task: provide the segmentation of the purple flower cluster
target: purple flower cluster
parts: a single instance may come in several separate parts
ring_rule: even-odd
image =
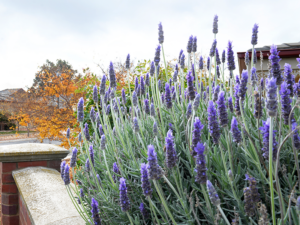
[[[158,31],[159,38],[158,39],[160,44],[163,44],[164,40],[164,34],[162,25],[161,22],[158,26],[160,27],[158,27],[159,33]]]
[[[248,76],[248,72],[247,70],[243,70],[242,72],[240,85],[239,88],[239,92],[238,94],[242,101],[242,103],[245,99],[246,94],[247,90]]]
[[[231,123],[231,131],[230,129],[233,139],[233,141],[237,143],[241,143],[242,140],[241,133],[238,127],[238,123],[235,117],[233,115]]]
[[[186,78],[187,80],[187,84],[188,94],[189,98],[191,101],[195,99],[195,93],[194,86],[193,82],[194,78],[192,75],[191,71],[188,71]]]
[[[240,86],[237,82],[234,88],[235,90],[234,96],[235,98],[235,107],[234,105],[235,112],[237,116],[240,116],[241,114],[240,103],[239,105],[240,101],[239,96],[239,91],[240,87],[238,86]]]
[[[174,138],[172,134],[172,130],[169,130],[165,139],[166,155],[166,166],[170,169],[172,169],[175,165],[176,167],[177,159],[178,161],[177,153],[175,149]]]
[[[227,53],[227,62],[228,70],[232,71],[235,70],[236,67],[235,66],[234,57],[234,53],[232,49],[232,42],[230,41],[228,42]]]
[[[144,205],[145,204],[141,203],[139,208],[142,215],[144,219],[145,220],[149,218],[149,213],[144,206]]]
[[[263,121],[263,125],[260,129],[263,136],[263,146],[262,150],[263,154],[263,156],[267,161],[269,158],[269,143],[270,125],[270,118],[269,118],[265,121]],[[275,136],[276,132],[277,131],[273,130],[273,150],[272,148],[273,154],[273,160],[276,160],[277,152],[277,144]]]
[[[272,45],[270,51],[271,55],[270,53],[269,59],[271,63],[270,75],[270,79],[272,77],[276,79],[276,85],[280,85],[282,83],[283,79],[281,73],[279,61],[281,60],[279,56],[279,52],[277,51],[277,47],[276,45]]]
[[[130,68],[130,54],[128,54],[126,60],[125,65],[125,67],[128,71]]]
[[[161,47],[159,44],[155,50],[155,55],[154,60],[155,66],[159,66],[158,65],[160,61],[160,53]]]
[[[85,123],[85,126],[83,130],[84,134],[85,137],[87,141],[90,141],[90,137],[88,125],[89,124]]]
[[[298,130],[297,130],[294,132],[293,137],[294,145],[295,149],[300,150],[300,137],[298,133]],[[296,129],[297,125],[297,124],[295,121],[292,125],[292,130],[294,131]]]
[[[91,210],[93,221],[95,225],[101,225],[101,219],[99,214],[98,203],[93,197],[92,199],[91,208],[92,208]]]
[[[208,179],[206,183],[209,196],[210,199],[212,204],[216,206],[219,206],[220,204],[220,199],[214,187],[210,181]]]
[[[165,86],[165,104],[168,109],[171,109],[172,107],[172,103],[171,92],[170,88],[169,83],[166,83]]]
[[[221,91],[218,96],[218,100],[216,102],[218,105],[217,110],[218,108],[218,114],[221,128],[222,127],[223,127],[227,126],[228,122],[228,116],[225,103],[225,96],[224,98],[225,94],[224,91]]]
[[[157,158],[157,155],[154,149],[154,146],[152,145],[148,145],[148,162],[147,166],[148,174],[149,179],[157,180],[161,178],[163,174],[163,171],[161,167],[159,166]]]
[[[281,97],[281,105],[282,117],[285,125],[288,125],[289,123],[289,118],[292,107],[291,108],[292,99],[290,99],[290,90],[288,89],[289,87],[287,83],[287,82],[284,81],[281,85],[280,93]],[[293,122],[294,121],[294,117],[292,113],[291,118],[291,122]]]
[[[218,121],[217,114],[214,103],[210,100],[208,103],[208,109],[207,107],[208,117],[208,125],[209,131],[213,139],[214,144],[218,144],[221,133],[220,132],[220,127]]]
[[[113,175],[113,179],[116,184],[117,181],[117,177],[119,176],[117,176],[120,172],[119,173],[119,169],[116,162],[114,162],[113,165],[113,170],[114,174]]]
[[[213,33],[216,34],[218,33],[218,16],[216,15],[214,16],[213,27]]]
[[[147,196],[151,196],[152,195],[152,191],[151,184],[148,177],[147,165],[144,163],[142,163],[141,166],[141,179],[142,185],[141,185],[143,192],[143,193],[147,198]]]
[[[200,56],[199,61],[199,69],[202,70],[204,69],[204,65],[203,58],[204,57]]]
[[[190,53],[192,52],[193,41],[193,37],[192,34],[189,38],[187,46],[187,52]]]
[[[192,52],[196,52],[197,50],[197,38],[198,37],[194,36],[192,46]]]
[[[206,165],[205,154],[204,156],[205,146],[201,143],[199,141],[194,149],[195,154],[196,152],[195,160],[196,158],[195,164],[196,162],[196,166],[194,170],[196,173],[195,181],[198,183],[203,184],[205,184],[207,180],[206,169],[207,171]]]
[[[288,86],[288,88],[290,91],[290,96],[293,97],[294,93],[293,86],[294,88],[295,81],[295,77],[292,73],[292,69],[290,64],[286,63],[285,62],[284,69],[285,79]]]
[[[277,96],[276,92],[277,88],[276,83],[276,78],[273,77],[266,80],[266,104],[267,112],[270,117],[275,117],[277,113]]]
[[[83,122],[84,118],[84,108],[83,110],[84,106],[84,101],[82,97],[79,99],[79,100],[77,108],[77,118],[78,122]]]
[[[75,148],[77,147],[75,147],[72,152],[72,156],[70,162],[70,167],[74,168],[76,166],[77,154],[78,150]]]
[[[210,50],[209,56],[211,57],[215,56],[216,47],[217,43],[217,41],[215,38],[212,44],[212,46]]]
[[[233,112],[233,106],[232,97],[230,97],[232,96],[228,97],[228,107],[230,110],[232,114]]]
[[[258,30],[258,24],[254,24],[254,26],[252,30],[252,36],[251,43],[252,45],[256,45],[257,43],[258,36],[257,38]]]
[[[257,90],[253,93],[255,94],[253,95],[255,99],[254,108],[254,116],[256,119],[260,119],[262,115],[262,106],[261,95]]]
[[[120,177],[120,183],[119,187],[120,195],[120,205],[123,212],[125,212],[129,210],[130,208],[130,202],[128,197],[126,184],[126,180],[122,177],[121,179]]]
[[[110,86],[112,89],[116,88],[117,84],[116,83],[116,77],[113,64],[114,63],[110,62],[109,69]]]
[[[219,55],[218,48],[215,49],[216,55],[216,64],[219,65],[221,64],[220,56]]]
[[[250,62],[249,55],[249,53],[250,52],[246,51],[245,56],[245,62],[246,66],[249,66]]]
[[[218,99],[218,96],[220,91],[220,87],[218,84],[217,86],[213,88],[213,100],[215,103]]]

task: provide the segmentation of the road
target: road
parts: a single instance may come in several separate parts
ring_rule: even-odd
[[[16,144],[33,143],[40,143],[40,141],[36,138],[30,138],[26,139],[20,139],[5,141],[0,141],[0,146]],[[54,144],[59,145],[62,143],[59,141],[51,141],[48,139],[44,139],[42,143],[45,144]]]

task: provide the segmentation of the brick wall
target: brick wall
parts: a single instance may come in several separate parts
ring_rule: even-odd
[[[18,199],[18,190],[14,180],[12,176],[12,171],[18,169],[29,167],[42,166],[55,169],[60,171],[60,166],[61,160],[52,160],[50,161],[43,161],[21,162],[0,162],[0,173],[1,209],[0,215],[1,217],[1,224],[8,225],[31,224],[29,223],[25,223],[26,216],[24,213],[24,209],[19,209],[19,205],[20,201]]]

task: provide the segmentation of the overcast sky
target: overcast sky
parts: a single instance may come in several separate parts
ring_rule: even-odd
[[[219,17],[219,32],[217,36],[218,43],[217,47],[222,50],[226,47],[228,40],[232,40],[235,52],[244,51],[251,48],[251,34],[254,23],[259,23],[258,46],[277,44],[300,41],[300,28],[298,19],[300,4],[300,0],[255,0],[249,1],[233,0],[229,1],[223,0],[208,1],[198,0],[157,0],[152,1],[134,0],[50,0],[0,0],[0,67],[1,75],[0,90],[7,88],[23,88],[31,85],[34,77],[39,68],[48,59],[54,62],[58,59],[66,60],[76,69],[81,72],[83,68],[90,67],[92,72],[101,75],[101,71],[96,64],[101,64],[107,69],[109,61],[124,60],[129,52],[133,59],[153,59],[155,48],[158,43],[158,23],[162,21],[165,38],[164,48],[167,58],[173,58],[178,57],[180,49],[186,50],[187,41],[190,35],[196,35],[198,39],[198,50],[207,55],[213,41],[212,26],[213,18],[216,13]]]

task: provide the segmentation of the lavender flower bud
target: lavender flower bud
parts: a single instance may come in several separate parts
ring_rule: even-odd
[[[204,126],[204,124],[203,126],[199,118],[200,117],[195,117],[194,128],[192,132],[192,147],[191,145],[192,151],[192,156],[195,156],[196,154],[194,150],[196,147],[198,142],[201,142],[201,132]]]
[[[80,98],[78,103],[77,110],[77,118],[78,122],[83,122],[84,118],[84,108],[83,110],[84,106],[84,102],[83,98]]]
[[[146,75],[145,82],[146,86],[148,86],[149,88],[150,84],[150,77],[148,72]]]
[[[155,108],[153,103],[151,103],[150,108],[150,114],[154,119],[155,117]]]
[[[137,117],[134,117],[133,122],[133,129],[135,133],[138,133],[139,131],[139,126]]]
[[[180,50],[178,61],[179,65],[181,63],[181,59],[183,52],[183,50]]]
[[[108,102],[109,98],[109,93],[110,92],[106,91],[104,97],[104,104],[106,104]]]
[[[176,83],[177,82],[178,72],[179,71],[175,70],[173,76],[173,82]]]
[[[156,151],[155,153],[154,146],[152,145],[148,145],[148,162],[147,166],[148,174],[149,179],[157,180],[161,178],[163,174],[162,168],[158,165],[157,156]]]
[[[258,79],[256,73],[256,69],[254,66],[251,70],[251,75],[252,87],[254,88],[256,85]]]
[[[245,99],[246,94],[247,90],[248,76],[248,72],[247,70],[243,70],[242,72],[241,79],[241,83],[239,87],[239,92],[238,94],[242,101],[242,103]]]
[[[165,86],[165,104],[168,109],[171,109],[172,108],[172,104],[171,93],[170,87],[168,83],[166,83]]]
[[[232,49],[232,42],[230,41],[228,42],[227,53],[227,62],[228,70],[232,71],[235,70],[236,67],[235,66],[234,57],[234,53]]]
[[[96,121],[95,112],[93,105],[91,108],[90,114],[90,118],[93,123],[97,122]]]
[[[194,86],[193,82],[194,78],[191,73],[191,71],[188,71],[186,78],[187,80],[187,84],[188,94],[189,98],[191,101],[195,99],[195,93]]]
[[[123,87],[122,90],[122,95],[121,93],[122,97],[122,102],[125,107],[127,101],[126,98],[125,91]]]
[[[128,54],[126,60],[125,65],[125,67],[128,71],[130,68],[130,54]]]
[[[144,219],[145,220],[149,218],[149,213],[144,206],[144,204],[142,203],[140,203],[140,207],[139,208],[142,215]]]
[[[236,83],[240,85],[239,75],[236,75]]]
[[[78,136],[78,141],[81,142],[82,140],[82,136],[80,132]]]
[[[220,90],[220,86],[218,85],[214,88],[213,89],[213,101],[216,102],[217,101]]]
[[[257,62],[257,54],[255,48],[253,51],[253,64],[255,65]]]
[[[198,93],[195,98],[194,102],[193,103],[193,110],[196,112],[199,106],[201,97],[200,93]]]
[[[90,171],[90,164],[89,159],[87,159],[85,165],[85,169],[87,173]]]
[[[144,101],[144,107],[145,113],[149,115],[150,114],[150,110],[149,101],[150,100],[146,99]]]
[[[203,94],[203,99],[205,102],[206,98],[206,91],[204,91]]]
[[[277,90],[276,82],[276,78],[272,77],[272,78],[266,80],[266,87],[267,91],[266,96],[266,104],[267,112],[270,117],[275,117],[277,113],[277,99],[276,88]]]
[[[293,134],[293,136],[294,146],[296,150],[300,150],[300,137],[298,133],[298,130],[296,130]],[[292,130],[294,131],[296,129],[297,125],[297,123],[295,122],[293,123],[292,124]]]
[[[103,75],[102,78],[99,90],[99,94],[103,96],[104,95],[105,95],[106,81],[106,77],[107,76]]]
[[[141,75],[140,80],[141,85],[140,86],[141,90],[141,94],[144,95],[145,93],[145,86],[144,77],[142,76]]]
[[[224,99],[225,94],[224,91],[221,91],[218,96],[218,99],[216,103],[218,104],[218,112],[220,124],[221,127],[223,127],[227,126],[228,122],[228,116],[225,103],[225,97]]]
[[[270,118],[266,118],[268,119],[265,121],[263,121],[263,125],[260,129],[263,136],[263,146],[262,150],[263,154],[263,156],[267,161],[269,158],[269,141],[270,123]],[[276,160],[277,150],[277,143],[275,137],[276,132],[277,131],[273,130],[273,150],[272,148],[273,154],[273,160]]]
[[[98,207],[98,203],[93,197],[92,199],[91,208],[92,208],[91,210],[93,221],[95,225],[101,225],[101,220]]]
[[[192,52],[193,38],[192,34],[189,38],[187,46],[187,52],[190,53]]]
[[[169,130],[165,139],[166,155],[166,166],[170,169],[172,169],[175,165],[176,167],[177,159],[178,161],[177,153],[175,149],[174,138],[172,134],[172,130]]]
[[[89,152],[91,160],[91,161],[94,167],[94,161],[95,163],[94,156],[94,152],[93,147],[91,144],[89,148]]]
[[[159,44],[155,50],[155,55],[154,60],[155,66],[159,66],[158,65],[160,61],[160,53],[161,47]]]
[[[216,47],[217,43],[216,39],[215,38],[212,44],[212,47],[211,47],[209,56],[211,57],[215,56]]]
[[[281,105],[282,117],[285,125],[288,125],[289,123],[289,118],[292,107],[291,106],[292,100],[290,98],[290,90],[288,88],[288,84],[284,81],[281,85],[280,93],[281,97]],[[294,116],[292,113],[291,118],[291,120],[294,121]]]
[[[214,103],[210,100],[208,103],[208,109],[207,107],[208,117],[208,125],[209,131],[213,139],[214,144],[218,144],[220,136],[220,129],[219,124],[217,118],[217,114]]]
[[[110,62],[109,69],[110,85],[111,88],[113,88],[111,89],[116,88],[117,84],[116,83],[116,77],[114,69],[113,64],[114,63]]]
[[[254,204],[260,202],[260,195],[258,191],[256,179],[252,177],[247,174],[246,175],[246,180],[248,180],[250,187],[252,202],[253,200]]]
[[[209,196],[210,199],[212,204],[216,206],[219,206],[220,204],[220,199],[214,187],[210,181],[208,179],[206,183],[207,184],[207,188]]]
[[[245,62],[246,66],[249,66],[250,62],[249,55],[249,53],[250,52],[246,51],[245,56]]]
[[[276,85],[280,85],[282,83],[283,79],[281,73],[279,61],[281,60],[279,56],[279,52],[277,51],[277,47],[276,45],[272,45],[270,51],[271,55],[270,53],[269,59],[271,63],[270,75],[270,79],[271,77],[276,78]]]
[[[77,156],[77,151],[79,151],[75,148],[77,147],[75,147],[72,152],[72,156],[70,162],[70,167],[74,168],[76,166]]]
[[[254,117],[257,119],[260,119],[262,115],[262,104],[259,92],[256,90],[254,93],[255,100],[254,111],[255,109],[254,113]]]
[[[204,156],[205,146],[201,143],[199,141],[194,149],[194,151],[196,154],[195,159],[196,157],[196,167],[194,170],[196,173],[195,182],[202,184],[204,184],[207,182],[207,178],[206,171],[207,170],[206,165],[205,154]]]
[[[66,134],[66,138],[69,139],[70,137],[70,128],[68,128]]]
[[[126,184],[126,180],[122,177],[121,179],[120,177],[120,183],[119,187],[120,193],[120,205],[123,212],[125,212],[129,210],[130,208],[130,202],[128,197]]]
[[[180,66],[182,70],[185,68],[185,55],[182,53],[180,61]]]
[[[219,65],[221,64],[221,62],[219,54],[217,47],[215,50],[216,54],[216,64]]]
[[[214,16],[213,27],[213,33],[216,34],[218,33],[218,16],[216,15]]]
[[[162,84],[161,85],[161,80],[158,80],[158,89],[161,90]]]
[[[200,56],[199,63],[199,70],[203,70],[204,66],[203,58],[204,57]]]
[[[254,26],[252,30],[252,36],[251,43],[252,45],[256,45],[257,43],[257,39],[258,29],[258,25],[256,24],[254,24]]]
[[[210,57],[207,57],[207,70],[209,70],[210,66]]]
[[[93,88],[93,99],[94,103],[98,103],[98,92],[96,84]]]
[[[101,134],[100,147],[102,150],[105,150],[106,144],[106,138],[104,134],[102,136]]]
[[[113,179],[116,184],[117,181],[117,175],[115,174],[119,174],[119,169],[116,162],[114,162],[113,165],[113,170],[114,174],[113,175]]]
[[[158,123],[154,122],[153,127],[153,133],[156,137],[158,133],[158,129],[157,124]]]
[[[245,207],[244,205],[246,215],[250,217],[253,217],[255,214],[255,208],[251,195],[251,191],[249,187],[245,187],[247,188],[244,188],[244,197]]]
[[[237,116],[240,116],[241,115],[241,111],[239,102],[240,102],[239,96],[239,92],[240,86],[237,82],[234,88],[235,90],[234,96],[235,98],[235,112]]]
[[[158,26],[160,27],[158,27],[159,33],[158,31],[159,37],[158,39],[160,44],[163,44],[164,40],[164,34],[162,25],[161,22]]]
[[[233,115],[231,123],[231,128],[230,132],[231,132],[233,139],[233,141],[237,143],[241,143],[242,140],[241,133],[238,127],[238,123],[235,117]]]
[[[136,107],[138,105],[138,101],[137,94],[135,91],[133,91],[132,96],[132,104]]]
[[[261,91],[265,90],[264,89],[264,78],[261,78],[260,85]]]
[[[233,106],[232,97],[230,97],[232,96],[228,97],[228,106],[232,114],[233,112]]]
[[[99,131],[101,137],[104,133],[102,125],[100,123],[99,127]]]
[[[288,89],[290,90],[290,96],[293,97],[294,92],[293,87],[295,83],[295,77],[292,73],[292,69],[290,64],[286,63],[285,62],[284,68],[285,78],[288,85]]]
[[[151,77],[153,77],[155,70],[155,66],[153,60],[150,65],[150,71],[149,72]]]
[[[114,99],[115,97],[115,90],[116,89],[112,88],[110,94],[110,99]]]
[[[85,123],[85,126],[83,130],[85,137],[87,141],[90,141],[90,137],[88,125],[89,124]]]
[[[197,50],[197,37],[195,36],[193,40],[192,47],[192,52],[196,52]]]
[[[189,101],[187,108],[186,114],[186,118],[189,119],[191,117],[192,113],[192,106],[190,102]]]
[[[69,168],[69,167],[66,163],[64,170],[64,177],[63,178],[65,185],[69,185],[70,183]]]
[[[222,63],[225,63],[225,58],[226,60],[225,54],[225,50],[223,50],[222,55]]]
[[[152,195],[152,191],[151,184],[148,178],[147,164],[143,163],[141,165],[141,178],[143,194],[147,197],[147,196],[151,196]]]
[[[64,168],[65,170],[66,161],[62,161],[60,166],[61,178],[64,179]]]

